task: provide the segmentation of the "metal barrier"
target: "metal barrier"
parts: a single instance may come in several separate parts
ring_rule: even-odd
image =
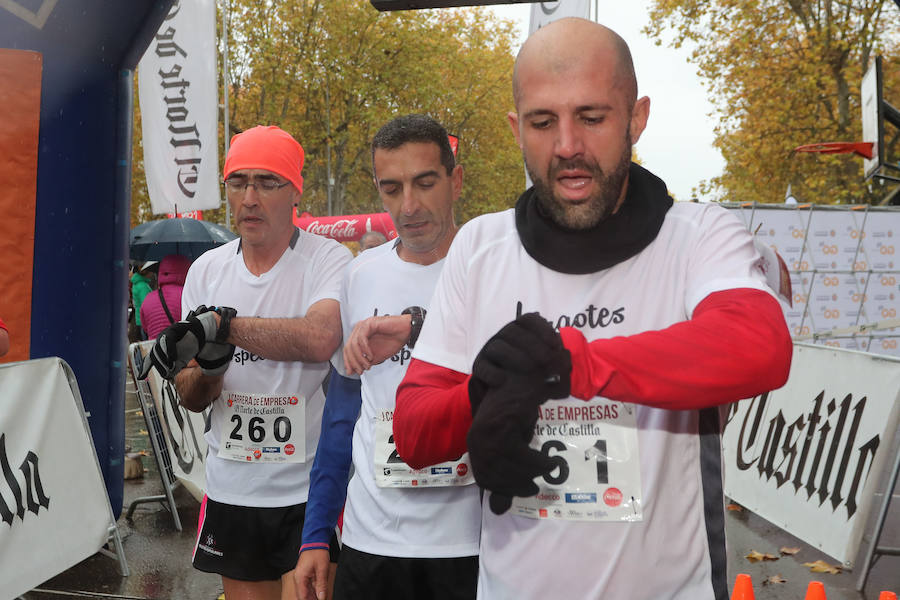
[[[182,526],[176,503],[174,499],[174,491],[180,484],[174,472],[170,455],[166,445],[164,432],[148,381],[138,379],[138,375],[143,367],[144,358],[140,343],[134,343],[129,346],[129,355],[131,359],[132,374],[139,402],[146,422],[148,434],[165,494],[141,497],[134,500],[129,504],[126,514],[126,519],[131,520],[135,510],[138,505],[151,502],[159,502],[171,513],[176,530],[182,531]]]

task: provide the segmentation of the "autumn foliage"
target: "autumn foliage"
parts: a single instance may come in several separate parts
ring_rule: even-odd
[[[884,56],[885,98],[900,106],[900,8],[891,0],[655,0],[645,31],[662,43],[694,45],[693,58],[716,106],[715,143],[727,162],[722,175],[702,184],[699,193],[731,201],[783,202],[788,184],[800,202],[833,203],[878,203],[893,186],[864,183],[861,160],[850,155],[793,154],[791,149],[804,144],[835,141],[862,141],[859,82],[876,55]],[[895,136],[888,156],[900,154],[900,144]]]

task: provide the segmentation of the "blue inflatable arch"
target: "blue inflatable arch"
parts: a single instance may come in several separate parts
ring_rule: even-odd
[[[134,68],[172,5],[174,0],[9,0],[0,7],[0,49],[32,51],[41,54],[40,107],[30,315],[21,321],[30,323],[30,358],[59,356],[70,364],[78,381],[113,510],[117,517],[123,505],[124,395],[126,372],[128,268]],[[30,241],[19,232],[23,244]]]

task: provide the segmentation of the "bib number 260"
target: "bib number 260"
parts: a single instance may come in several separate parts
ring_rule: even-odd
[[[266,420],[260,417],[251,417],[246,424],[246,433],[251,442],[258,443],[263,442],[266,438]],[[279,416],[272,422],[273,435],[274,439],[279,442],[285,442],[290,439],[292,429],[290,419],[284,416]],[[243,440],[244,424],[242,416],[235,414],[231,416],[231,421],[234,425],[229,437],[234,440]]]

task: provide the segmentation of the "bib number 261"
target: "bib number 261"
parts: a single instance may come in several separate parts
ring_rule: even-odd
[[[267,436],[265,419],[258,417],[251,417],[247,422],[245,427],[242,416],[235,414],[231,416],[231,421],[234,425],[229,437],[234,440],[243,440],[245,428],[248,439],[255,443],[263,442]],[[285,442],[290,439],[292,429],[290,419],[284,416],[279,416],[272,423],[272,433],[275,440],[279,442]]]

